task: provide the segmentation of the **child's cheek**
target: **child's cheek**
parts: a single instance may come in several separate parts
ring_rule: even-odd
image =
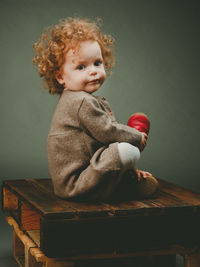
[[[88,80],[87,74],[86,76],[83,72],[80,78],[80,80],[82,83],[86,83]]]
[[[80,85],[82,85],[82,86],[88,83],[88,78],[84,75],[82,75],[80,79]]]
[[[106,78],[106,73],[104,69],[103,70],[101,76],[101,80],[104,82]]]

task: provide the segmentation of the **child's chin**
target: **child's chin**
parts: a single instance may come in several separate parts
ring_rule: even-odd
[[[98,90],[100,86],[95,86],[97,87],[93,86],[95,87],[87,88],[85,90],[86,92],[91,93],[92,93]]]

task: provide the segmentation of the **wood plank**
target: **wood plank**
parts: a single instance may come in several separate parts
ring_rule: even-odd
[[[23,202],[22,201],[20,206],[21,208],[21,215],[20,226],[22,230],[39,230],[40,228],[40,221],[41,215],[36,211],[30,207],[30,206]]]
[[[40,247],[40,230],[28,230],[30,231],[26,231],[27,235],[35,242],[38,247]]]
[[[6,217],[6,219],[9,225],[13,227],[16,234],[23,244],[30,248],[31,247],[36,247],[36,244],[31,240],[27,236],[19,227],[18,223],[10,216]]]
[[[152,200],[162,207],[166,208],[171,207],[180,207],[191,206],[188,203],[178,198],[174,195],[171,195],[171,194],[161,190],[159,190],[156,195],[156,198]]]
[[[24,245],[18,236],[17,236],[15,231],[13,231],[13,255],[16,261],[21,258],[21,259],[24,258]],[[20,261],[18,263],[21,267]]]
[[[8,188],[4,187],[3,188],[3,210],[5,211],[18,210],[18,197],[9,190]]]
[[[102,203],[95,203],[97,204],[92,203],[70,202],[69,201],[69,205],[73,205],[73,208],[77,209],[77,213],[78,213],[80,217],[84,217],[85,213],[90,212],[91,216],[95,215],[95,211],[99,211],[99,208],[105,211],[107,215],[114,216],[129,215],[138,214],[142,214],[145,210],[145,215],[147,215],[147,211],[149,213],[153,211],[155,212],[159,212],[159,208],[164,208],[162,207],[166,206],[161,204],[161,201],[164,202],[164,197],[160,195],[158,197],[156,194],[156,196],[146,200],[146,201],[133,200],[129,201],[117,202],[109,201],[105,201]],[[38,179],[34,181],[36,182],[41,186],[49,191],[49,193],[52,193],[52,185],[51,180],[47,179]],[[174,200],[172,205],[171,203],[171,206],[183,206],[181,205],[186,203],[184,203],[178,200],[177,199],[176,204]],[[95,208],[94,214],[92,212],[93,208]]]
[[[172,211],[177,212],[177,210],[182,211],[183,208],[191,209],[192,211],[193,207],[190,204],[176,197],[176,196],[161,190],[159,190],[155,195],[147,199],[141,200],[135,200],[116,203],[117,202],[105,202],[104,204],[108,205],[112,210],[114,215],[124,215],[143,214],[144,216],[156,214],[161,214]]]
[[[144,203],[148,203],[148,205],[155,207],[160,207],[159,212],[161,214],[170,214],[174,213],[174,214],[178,212],[180,214],[187,212],[192,214],[193,212],[194,206],[176,197],[176,195],[171,195],[171,194],[161,190],[159,191],[158,191],[155,197],[155,198],[143,200]]]
[[[25,247],[25,267],[42,267],[45,265],[41,262],[37,262],[34,256],[30,253],[30,249],[29,249]]]
[[[103,204],[105,203],[97,202],[99,203],[85,202],[78,202],[74,201],[60,200],[60,205],[57,209],[57,214],[59,211],[59,214],[62,218],[64,214],[63,214],[66,210],[66,205],[73,210],[76,215],[76,217],[80,218],[91,217],[95,217],[110,216],[112,212],[110,208],[106,205]],[[45,194],[51,195],[53,194],[52,183],[50,179],[32,179],[28,181],[35,184],[40,188],[45,191]]]
[[[161,187],[161,190],[166,193],[168,193],[172,196],[174,196],[181,201],[188,204],[189,205],[197,207],[200,207],[200,194],[191,190],[187,189],[177,185],[171,183],[163,180],[158,179]]]
[[[104,205],[107,205],[111,210],[111,215],[116,216],[123,216],[134,215],[143,214],[145,215],[148,211],[147,212],[148,208],[150,213],[150,208],[151,208],[147,202],[147,204],[141,201],[133,200],[131,201],[118,202],[106,201],[105,200]]]

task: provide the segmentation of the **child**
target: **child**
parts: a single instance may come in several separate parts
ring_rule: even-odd
[[[61,21],[42,35],[40,39],[34,46],[36,53],[33,62],[37,65],[40,75],[44,80],[51,94],[59,94],[60,97],[54,113],[47,141],[47,149],[49,169],[53,183],[55,195],[65,199],[86,200],[100,201],[123,196],[136,197],[147,197],[153,194],[158,186],[158,182],[150,173],[137,170],[135,166],[140,157],[140,153],[146,145],[147,134],[117,122],[108,103],[104,97],[92,95],[101,87],[106,78],[106,73],[104,67],[108,70],[112,67],[114,59],[111,49],[114,41],[111,36],[101,33],[98,23],[87,19],[69,18]]]

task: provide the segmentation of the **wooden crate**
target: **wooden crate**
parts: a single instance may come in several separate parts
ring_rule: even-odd
[[[144,200],[134,200],[123,202],[83,203],[73,202],[62,200],[57,197],[53,194],[53,189],[51,179],[27,179],[25,180],[16,180],[4,181],[3,186],[3,210],[11,215],[16,221],[21,231],[38,231],[39,241],[37,247],[47,258],[66,258],[70,261],[87,258],[111,258],[130,257],[138,255],[151,255],[162,252],[162,253],[175,254],[172,248],[176,247],[180,248],[184,251],[186,267],[193,260],[192,267],[200,265],[194,265],[198,258],[198,255],[187,251],[197,251],[200,246],[200,194],[191,191],[165,181],[159,179],[160,187],[158,193],[151,198]]]
[[[26,233],[19,229],[19,227],[17,223],[13,218],[9,216],[6,218],[9,225],[13,226],[13,255],[16,261],[20,267],[73,267],[75,263],[66,259],[55,259],[46,257],[43,253],[39,248],[40,244],[39,232],[38,230],[26,231]]]
[[[145,257],[149,264],[148,266],[158,266],[162,265],[162,267],[167,266],[175,266],[175,259],[172,255],[181,254],[185,259],[185,267],[195,267],[199,266],[200,259],[200,255],[197,250],[193,249],[186,249],[182,247],[174,246],[170,247],[165,250],[157,250],[141,251],[136,253],[122,254],[107,254],[85,255],[68,258],[50,258],[46,257],[40,249],[40,235],[39,230],[26,231],[26,233],[20,230],[18,225],[16,221],[10,215],[6,218],[9,225],[13,227],[13,254],[14,258],[20,267],[75,267],[75,262],[82,260],[84,267],[84,260],[101,259],[111,259],[122,258],[131,259],[135,257]],[[114,264],[110,266],[115,266]]]

